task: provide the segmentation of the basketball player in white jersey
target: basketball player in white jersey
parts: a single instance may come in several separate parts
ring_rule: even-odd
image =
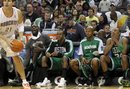
[[[23,23],[23,18],[22,14],[20,10],[14,7],[13,8],[14,2],[16,0],[3,0],[3,5],[0,9],[0,48],[4,48],[4,49],[6,52],[7,57],[12,57],[17,71],[20,75],[21,76],[23,89],[31,89],[28,82],[26,80],[24,69],[24,67],[20,58],[18,55],[19,54],[14,52],[9,48],[13,45],[10,44],[12,44],[11,42],[14,38],[14,34],[15,30],[18,30],[20,34],[21,39],[22,37],[24,28]]]

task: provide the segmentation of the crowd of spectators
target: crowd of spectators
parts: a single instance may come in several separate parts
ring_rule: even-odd
[[[81,41],[85,36],[86,35],[84,31],[85,27],[92,26],[94,29],[94,36],[99,37],[103,42],[104,47],[106,44],[107,39],[111,37],[111,33],[114,29],[118,27],[118,23],[119,19],[123,17],[124,15],[128,15],[127,10],[127,5],[130,4],[130,0],[16,0],[14,6],[20,9],[21,10],[24,17],[24,23],[25,29],[24,33],[26,40],[26,42],[23,36],[23,41],[25,45],[24,49],[20,54],[23,59],[23,62],[25,66],[25,68],[28,68],[26,71],[30,71],[28,69],[34,66],[35,64],[35,60],[41,52],[45,52],[45,51],[49,45],[50,41],[51,40],[47,37],[43,35],[43,36],[40,34],[44,34],[44,30],[49,29],[49,31],[54,31],[58,28],[64,30],[65,38],[70,40],[73,42],[74,48],[79,47]],[[128,21],[127,32],[122,33],[122,36],[126,36],[129,37],[130,28],[129,23],[129,19]],[[36,41],[38,42],[42,41],[43,42],[45,47],[34,47],[34,43],[36,43]],[[31,36],[27,38],[27,32],[31,32],[32,36],[31,38]],[[32,59],[32,65],[28,67],[30,59]],[[36,37],[32,37],[36,35],[38,34],[38,36]],[[0,6],[2,6],[2,2],[1,4],[0,2]],[[37,33],[35,29],[39,31]],[[38,81],[34,81],[35,83]],[[41,54],[44,55],[46,54]]]

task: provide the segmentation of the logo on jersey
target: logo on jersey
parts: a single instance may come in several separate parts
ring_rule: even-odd
[[[96,45],[88,45],[90,46],[85,46],[84,49],[96,49],[97,48]]]
[[[55,47],[54,49],[54,53],[55,52],[65,53],[66,52],[66,48],[64,47]]]
[[[15,25],[17,24],[17,21],[11,20],[12,21],[8,21],[1,23],[0,22],[0,26],[2,26],[5,27],[3,26]]]

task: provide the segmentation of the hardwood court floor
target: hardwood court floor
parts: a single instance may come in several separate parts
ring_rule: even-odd
[[[61,87],[54,86],[48,87],[37,88],[33,86],[31,86],[31,89],[130,89],[130,87],[124,87],[124,88],[120,86],[112,86],[102,87],[104,86],[99,87],[95,86],[91,87],[79,87],[72,85],[71,86]],[[22,89],[22,87],[17,87],[7,86],[3,86],[5,87],[0,87],[0,89]]]

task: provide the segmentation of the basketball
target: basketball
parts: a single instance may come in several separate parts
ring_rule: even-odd
[[[15,52],[21,52],[23,50],[24,46],[22,42],[23,41],[20,41],[15,39],[12,41],[12,45],[11,50]]]

